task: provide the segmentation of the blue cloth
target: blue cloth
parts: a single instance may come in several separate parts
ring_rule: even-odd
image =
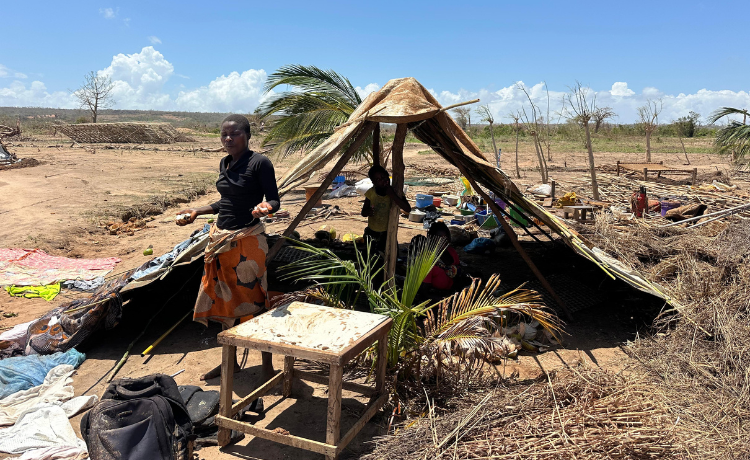
[[[161,270],[165,269],[171,265],[171,264],[180,253],[184,251],[195,241],[201,236],[209,232],[210,228],[210,224],[205,224],[201,230],[196,232],[187,239],[176,245],[173,250],[158,257],[153,259],[142,266],[131,276],[131,280],[137,280]]]
[[[7,358],[0,361],[0,400],[16,392],[28,389],[38,385],[42,384],[48,372],[55,367],[62,364],[69,364],[77,368],[86,358],[85,354],[79,352],[73,348],[65,352],[59,352],[49,355],[31,355]]]
[[[464,252],[468,253],[477,254],[482,254],[486,251],[490,251],[495,248],[495,243],[491,239],[483,238],[476,238],[464,247]]]

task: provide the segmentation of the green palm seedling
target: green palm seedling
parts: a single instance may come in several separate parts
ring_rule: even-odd
[[[266,94],[284,85],[291,86],[291,90],[272,95],[260,105],[256,113],[262,118],[278,116],[263,142],[264,146],[272,147],[274,152],[284,157],[297,153],[309,151],[319,145],[333,134],[335,128],[345,122],[362,101],[360,96],[348,79],[331,70],[323,70],[313,66],[289,65],[280,68],[269,76],[264,88]],[[372,145],[372,141],[364,143],[357,155],[360,159],[368,156]]]
[[[724,127],[718,130],[715,139],[715,144],[720,153],[732,154],[732,161],[737,161],[747,156],[750,152],[750,125],[746,124],[747,116],[749,115],[748,110],[728,107],[724,107],[711,114],[707,120],[709,124],[713,124],[723,117],[733,115],[743,115],[743,122],[732,120]]]
[[[321,299],[328,305],[343,305],[351,306],[357,304],[361,295],[366,296],[371,312],[390,316],[393,320],[393,326],[389,334],[389,349],[388,360],[390,368],[397,366],[399,359],[417,348],[422,341],[417,324],[418,318],[423,317],[429,306],[427,301],[414,305],[415,299],[422,282],[440,257],[444,249],[444,243],[435,239],[427,239],[422,244],[412,247],[403,288],[400,289],[388,280],[377,286],[375,281],[383,270],[378,256],[372,253],[369,241],[363,253],[355,247],[355,261],[344,260],[328,249],[322,249],[299,242],[299,249],[308,252],[310,256],[283,267],[284,279],[294,279],[313,283],[312,288],[305,291],[305,295],[312,298]],[[322,296],[316,289],[323,289],[327,294]]]

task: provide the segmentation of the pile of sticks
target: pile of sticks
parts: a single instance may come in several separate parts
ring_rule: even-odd
[[[702,203],[708,205],[710,210],[726,210],[746,204],[750,198],[746,195],[741,195],[736,191],[720,193],[701,190],[688,185],[670,185],[631,179],[626,177],[603,173],[598,173],[597,178],[601,200],[623,207],[628,207],[632,193],[641,186],[646,186],[649,198],[663,198],[674,197],[696,203]],[[562,182],[562,188],[574,190],[580,195],[587,195],[591,188],[590,177],[583,176],[577,179],[570,179]],[[736,215],[743,217],[750,217],[750,210],[744,210]]]
[[[372,460],[381,458],[398,459],[530,459],[675,458],[686,451],[675,437],[675,419],[668,415],[664,401],[646,386],[602,370],[578,367],[551,374],[528,386],[520,383],[492,390],[485,394],[473,394],[454,402],[460,406],[440,417],[435,415],[435,406],[428,407],[428,416],[408,423],[412,427],[399,430],[395,435],[378,438],[375,452],[364,458]]]

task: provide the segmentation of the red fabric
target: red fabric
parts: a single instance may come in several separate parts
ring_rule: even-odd
[[[434,266],[423,282],[424,284],[428,284],[439,290],[447,290],[452,288],[454,280],[447,275],[444,269],[438,266]],[[457,253],[453,247],[448,246],[447,251],[451,256],[453,260],[453,265],[459,265],[459,258]]]
[[[13,248],[12,249],[0,248],[0,262],[12,262],[17,265],[30,268],[43,269],[74,269],[97,270],[111,270],[122,260],[118,258],[86,259],[75,259],[63,257],[52,256],[38,249],[33,250]]]

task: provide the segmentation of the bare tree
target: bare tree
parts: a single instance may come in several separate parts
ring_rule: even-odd
[[[470,117],[471,109],[467,107],[459,107],[452,110],[456,116],[456,120],[463,130],[467,130],[467,125],[470,129]]]
[[[598,201],[600,199],[597,179],[589,126],[589,123],[597,111],[595,93],[591,96],[590,101],[587,97],[589,89],[582,86],[581,82],[576,82],[575,86],[570,89],[570,93],[566,95],[566,101],[570,108],[571,112],[571,118],[584,128],[585,134],[585,141],[588,152],[589,166],[592,185],[593,198]]]
[[[519,180],[521,177],[518,159],[518,154],[519,136],[520,132],[523,128],[519,121],[520,121],[522,115],[520,111],[515,113],[511,113],[507,116],[513,119],[513,129],[516,133],[515,154],[515,165],[516,176]]]
[[[496,163],[499,168],[499,159],[498,152],[494,134],[494,118],[492,114],[490,109],[489,104],[480,106],[476,109],[477,113],[480,117],[480,120],[489,124],[493,148],[493,152],[496,158]]]
[[[612,108],[608,107],[597,107],[592,117],[593,122],[594,120],[594,134],[598,133],[601,127],[605,120],[617,117],[617,115]]]
[[[98,110],[111,107],[114,103],[111,95],[114,85],[110,78],[96,73],[92,71],[85,76],[85,81],[79,89],[72,93],[78,100],[82,109],[86,109],[90,111],[93,124],[97,122]]]
[[[530,104],[530,114],[526,112],[526,108],[522,108],[519,114],[533,140],[539,165],[542,183],[548,183],[548,175],[547,164],[544,156],[544,152],[539,137],[541,133],[540,124],[541,117],[539,108],[534,103],[525,87],[519,83],[517,83],[516,88],[520,89],[526,96]]]
[[[663,103],[661,99],[654,101],[648,99],[646,105],[637,108],[638,114],[642,125],[646,135],[646,162],[649,163],[652,161],[651,152],[651,136],[658,126],[658,117],[663,108]]]

